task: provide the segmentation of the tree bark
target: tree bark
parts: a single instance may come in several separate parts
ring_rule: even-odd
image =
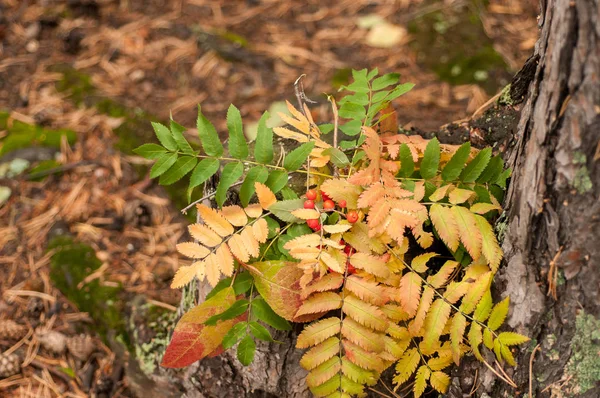
[[[600,313],[600,246],[596,241],[600,236],[600,87],[599,79],[600,65],[600,8],[597,0],[558,0],[549,4],[542,0],[540,20],[541,34],[532,57],[513,81],[510,93],[513,104],[495,108],[497,118],[506,111],[514,113],[519,125],[502,140],[505,156],[513,173],[505,205],[507,215],[504,239],[505,262],[495,279],[496,299],[511,296],[512,308],[508,321],[511,328],[532,338],[532,348],[521,347],[516,354],[518,367],[506,370],[518,387],[514,389],[496,378],[486,367],[473,360],[467,360],[453,372],[453,380],[448,397],[464,397],[474,390],[478,396],[504,397],[526,395],[530,390],[536,397],[565,396],[599,397],[600,388],[594,378],[600,378],[599,341],[590,341],[590,349],[596,349],[597,369],[578,369],[577,361],[582,361],[580,344],[572,343],[581,331],[575,322],[585,313],[598,317]],[[302,353],[293,347],[298,330],[276,336],[283,344],[259,343],[255,363],[245,368],[229,352],[215,358],[208,358],[179,373],[163,372],[179,382],[187,397],[310,397],[304,382],[306,372],[297,365]],[[473,140],[473,132],[479,131],[476,120],[463,127]],[[556,285],[556,299],[548,295],[549,281]],[[549,273],[552,264],[565,280]],[[449,142],[447,129],[438,137]],[[383,386],[376,386],[377,390],[391,395]],[[541,343],[541,351],[531,349]],[[591,325],[600,325],[590,318]],[[371,397],[382,396],[373,392]]]

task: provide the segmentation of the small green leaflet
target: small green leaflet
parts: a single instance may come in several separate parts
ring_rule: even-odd
[[[190,178],[190,183],[189,188],[192,189],[200,185],[206,181],[211,177],[218,171],[220,164],[219,160],[206,158],[206,159],[201,160],[195,168]]]
[[[355,153],[352,160],[352,165],[356,165],[358,162],[364,158],[366,154],[364,151],[365,150],[359,150],[355,152]]]
[[[144,144],[139,147],[133,150],[133,152],[147,159],[158,159],[159,157],[167,152],[166,149],[159,145],[155,144]]]
[[[331,147],[326,149],[322,152],[324,156],[325,155],[329,155],[332,163],[338,167],[343,167],[347,166],[351,163],[345,153],[338,149],[338,148]]]
[[[285,170],[275,170],[270,173],[268,178],[265,183],[266,186],[270,188],[273,193],[277,193],[284,187],[287,185],[289,176]]]
[[[225,165],[221,174],[221,178],[218,185],[215,196],[215,200],[220,207],[224,205],[229,188],[242,176],[243,172],[243,164],[240,162],[233,162]]]
[[[256,142],[255,141],[254,156],[256,161],[263,164],[270,164],[273,159],[273,130],[267,127],[266,123],[270,116],[268,111],[265,112],[258,122]]]
[[[222,343],[223,348],[226,350],[233,346],[242,338],[247,334],[247,322],[240,322],[235,324],[224,337]]]
[[[344,124],[340,125],[340,130],[344,133],[349,136],[355,136],[359,134],[360,134],[362,126],[362,121],[360,120],[352,120]],[[342,145],[339,146],[343,149],[346,149],[341,146]]]
[[[246,293],[250,288],[253,282],[253,278],[249,272],[243,272],[238,274],[233,284],[234,292],[236,296]],[[228,277],[219,281],[215,287],[207,294],[205,300],[207,300],[214,296],[222,290],[226,288],[231,286],[231,282],[232,278]]]
[[[365,107],[359,104],[354,103],[350,102],[344,102],[341,106],[339,110],[339,117],[347,119],[358,120],[362,120],[366,115],[366,111]]]
[[[150,171],[150,178],[155,178],[161,175],[169,169],[177,160],[177,153],[166,153],[158,158],[157,162],[153,165]]]
[[[212,156],[219,157],[223,155],[224,150],[223,146],[220,141],[219,136],[215,128],[201,112],[200,106],[198,106],[198,110],[197,127],[198,133],[202,146],[204,150],[207,155]]]
[[[240,201],[244,207],[248,206],[250,200],[252,196],[255,192],[255,182],[265,183],[269,175],[267,169],[262,166],[255,166],[249,170],[240,189],[239,194]]]
[[[272,327],[277,330],[291,330],[292,328],[289,322],[280,316],[276,314],[266,302],[261,298],[255,298],[251,303],[253,315],[257,317],[256,318]]]
[[[421,160],[420,171],[422,178],[426,179],[430,179],[436,176],[438,168],[440,157],[440,148],[439,141],[435,137],[427,144],[422,161]]]
[[[281,190],[281,194],[284,200],[290,200],[297,199],[299,198],[297,194],[295,193],[293,189],[292,189],[288,186],[284,186]]]
[[[178,147],[176,142],[168,128],[160,123],[152,122],[152,126],[158,139],[162,146],[171,151],[176,151]]]
[[[287,200],[279,201],[269,207],[269,211],[271,211],[276,217],[285,222],[296,222],[301,221],[290,213],[291,211],[302,208],[304,203],[304,199],[296,199],[294,200]]]
[[[389,73],[384,75],[373,80],[372,84],[371,86],[372,90],[377,91],[385,88],[389,86],[397,83],[399,79],[399,74],[397,73]]]
[[[475,158],[466,166],[460,175],[459,179],[463,182],[473,182],[479,177],[486,167],[490,161],[492,152],[491,148],[485,148],[479,152]]]
[[[286,155],[283,165],[284,168],[289,171],[295,171],[299,169],[304,163],[308,157],[310,153],[314,147],[315,143],[311,141],[303,144]]]
[[[162,185],[169,185],[174,183],[178,181],[191,171],[193,170],[197,163],[197,158],[193,156],[182,156],[177,160],[169,170],[160,176],[159,183]]]
[[[401,163],[401,167],[398,174],[401,177],[410,177],[414,170],[414,162],[410,148],[404,143],[400,146],[399,153],[399,158]]]
[[[391,101],[401,96],[411,90],[415,85],[412,83],[406,83],[396,86],[386,98],[386,101],[390,102]]]
[[[247,336],[243,338],[238,346],[237,353],[238,360],[245,366],[247,366],[253,362],[255,353],[256,346],[254,341],[251,336]]]
[[[242,119],[239,110],[232,104],[229,108],[227,114],[227,126],[229,133],[229,152],[232,157],[243,160],[247,159],[249,152],[245,137],[243,132]]]
[[[465,165],[465,163],[468,159],[470,152],[471,146],[469,142],[466,142],[459,147],[443,169],[441,175],[444,181],[451,181],[455,180],[459,176]]]
[[[249,327],[251,332],[253,336],[261,340],[269,342],[274,342],[274,340],[268,330],[257,322],[249,322]]]
[[[482,183],[494,183],[498,178],[503,171],[504,165],[502,158],[498,155],[492,158],[485,169],[477,179],[477,182]]]
[[[185,138],[183,133],[187,130],[182,126],[171,120],[170,126],[171,128],[171,133],[180,150],[184,153],[190,155],[196,155],[193,149],[190,145]]]
[[[222,320],[226,320],[233,319],[246,312],[250,304],[248,300],[244,299],[234,302],[228,309],[221,313],[210,317],[203,323],[210,326],[214,326],[218,321]]]

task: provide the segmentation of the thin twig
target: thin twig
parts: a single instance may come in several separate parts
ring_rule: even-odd
[[[307,117],[306,112],[304,107],[304,103],[317,103],[309,99],[305,94],[303,85],[302,80],[307,74],[301,74],[294,83],[294,89],[295,93],[299,106],[300,110],[305,117]]]
[[[535,355],[538,350],[542,350],[539,343],[533,350],[530,357],[529,366],[529,398],[533,398],[533,392],[532,394],[533,384],[532,376],[533,374],[533,363]]]

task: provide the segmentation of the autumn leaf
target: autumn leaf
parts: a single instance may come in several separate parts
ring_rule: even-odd
[[[273,192],[266,185],[256,181],[255,186],[255,190],[260,204],[263,209],[266,210],[272,205],[277,202],[277,200]]]

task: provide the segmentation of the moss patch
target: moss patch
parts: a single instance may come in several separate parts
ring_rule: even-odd
[[[84,279],[100,267],[102,263],[96,256],[93,248],[87,245],[73,241],[70,237],[60,236],[49,241],[48,249],[57,249],[51,258],[50,266],[51,270],[50,275],[53,284],[72,302],[83,312],[88,312],[95,323],[95,328],[105,340],[108,336],[109,332],[114,331],[115,335],[128,342],[125,330],[125,322],[122,314],[123,306],[118,294],[123,290],[119,287],[111,287],[102,285],[98,279],[83,284],[82,288],[77,287]]]
[[[576,318],[576,331],[571,343],[571,356],[567,365],[567,374],[572,377],[569,383],[570,390],[575,394],[583,394],[587,391],[595,387],[600,380],[600,321],[591,315],[581,311]]]

